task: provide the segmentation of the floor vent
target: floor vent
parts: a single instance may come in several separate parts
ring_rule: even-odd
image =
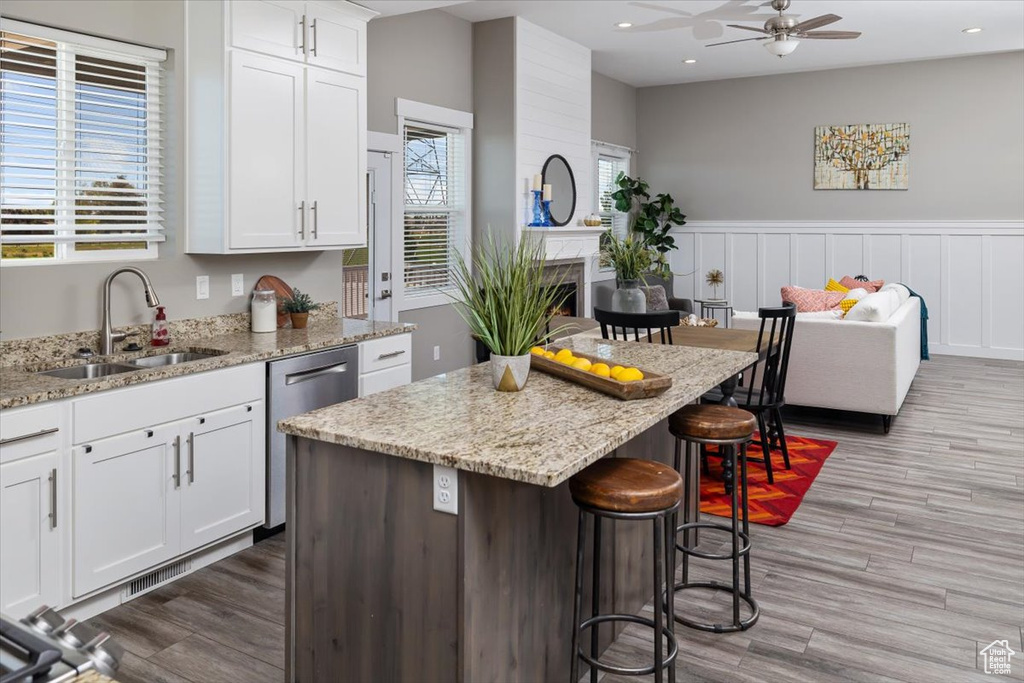
[[[191,571],[191,558],[186,558],[140,577],[130,582],[125,588],[122,595],[122,601],[130,600],[152,590],[177,577]]]

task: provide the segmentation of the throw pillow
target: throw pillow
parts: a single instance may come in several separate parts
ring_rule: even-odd
[[[853,306],[845,316],[845,320],[851,320],[869,322],[885,322],[900,306],[899,298],[896,292],[890,291],[872,293],[862,299]]]
[[[858,301],[868,295],[869,293],[866,289],[862,288],[850,289],[846,294],[846,299],[852,299]]]
[[[845,286],[834,279],[830,278],[824,288],[827,291],[846,292],[850,291],[850,288]]]
[[[858,303],[859,299],[851,298],[846,298],[840,302],[840,307],[845,317],[852,307]]]
[[[796,304],[798,312],[824,311],[837,308],[842,300],[846,296],[844,292],[833,292],[822,290],[814,290],[793,286],[783,286],[781,290],[782,301]]]
[[[654,285],[640,288],[645,292],[648,311],[667,311],[669,308],[667,296],[663,285]]]
[[[907,287],[899,283],[890,283],[883,286],[879,291],[887,291],[891,290],[896,292],[900,300],[901,305],[907,301],[911,296],[910,291]]]
[[[858,280],[850,276],[845,276],[840,280],[840,284],[850,289],[859,288],[864,288],[870,293],[876,292],[885,284],[885,280],[864,281]]]

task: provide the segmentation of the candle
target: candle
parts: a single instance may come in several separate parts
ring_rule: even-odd
[[[543,184],[543,194],[542,199],[545,201],[551,201],[552,197],[552,184]]]
[[[535,191],[540,191],[542,188],[542,174],[535,174],[533,177],[533,181],[532,190]]]

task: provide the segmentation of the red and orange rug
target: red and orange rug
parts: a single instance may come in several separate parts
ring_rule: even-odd
[[[774,483],[769,486],[763,464],[755,461],[748,462],[748,504],[751,522],[771,526],[779,526],[789,522],[826,460],[837,446],[837,442],[793,436],[787,436],[787,444],[790,456],[791,470],[784,469],[781,452],[773,449],[772,456]],[[709,460],[711,474],[701,476],[701,512],[717,516],[731,517],[731,496],[725,494],[721,476],[721,460],[713,456]],[[755,458],[762,457],[760,445],[750,445],[748,449],[748,456]]]

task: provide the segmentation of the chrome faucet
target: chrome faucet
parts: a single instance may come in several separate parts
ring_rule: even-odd
[[[152,308],[159,305],[159,299],[147,275],[140,269],[133,267],[122,267],[111,273],[105,280],[103,295],[103,316],[100,343],[100,355],[108,355],[114,351],[114,343],[125,340],[132,333],[116,332],[112,330],[110,319],[110,309],[111,287],[113,281],[119,274],[129,272],[138,276],[142,281],[147,305]]]

